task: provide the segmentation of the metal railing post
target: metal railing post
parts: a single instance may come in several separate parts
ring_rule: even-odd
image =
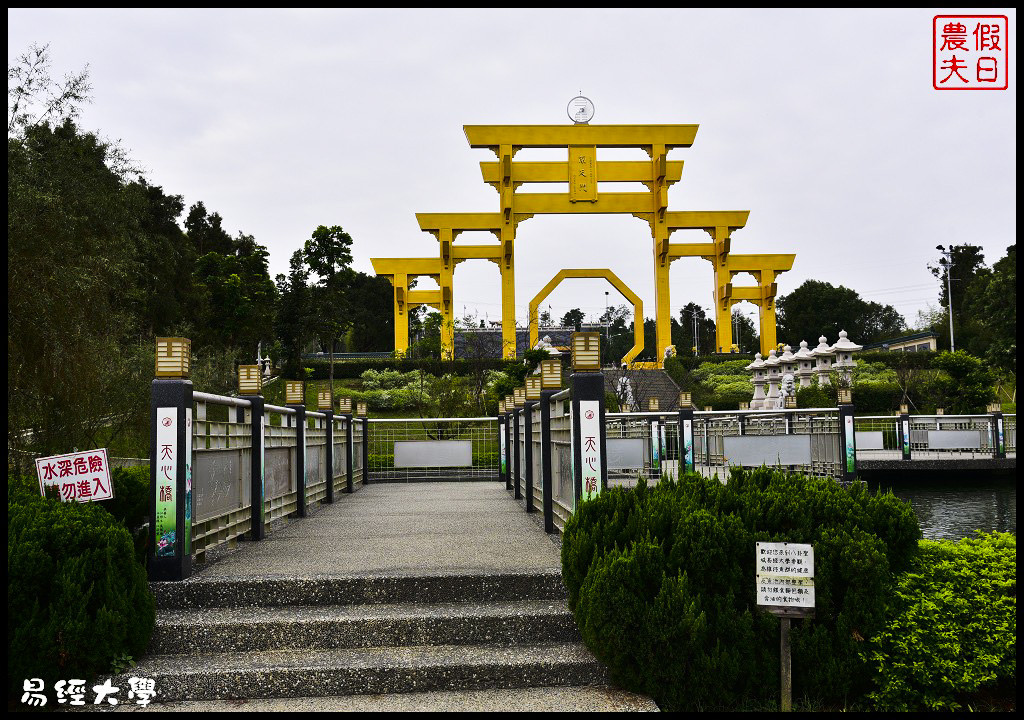
[[[533,492],[534,479],[533,474],[533,423],[532,412],[537,403],[529,400],[524,403],[524,455],[525,477],[525,509],[527,513],[535,511]]]
[[[288,416],[290,421],[294,419],[296,430],[296,462],[295,466],[296,478],[297,512],[298,517],[307,517],[307,510],[306,487],[307,486],[306,469],[306,409],[304,404],[289,404],[285,407],[293,409],[296,413],[292,416]]]
[[[513,478],[514,499],[520,499],[521,495],[520,465],[519,431],[520,425],[520,410],[516,409],[513,416],[514,424],[513,472],[514,478]]]
[[[252,524],[249,536],[250,540],[262,540],[265,536],[265,421],[264,398],[258,395],[249,395],[241,397],[251,403],[251,418],[250,429],[251,445],[250,486]]]
[[[324,410],[325,420],[325,461],[326,467],[325,472],[327,484],[325,502],[330,503],[334,503],[333,459],[334,417],[333,410]]]
[[[545,533],[555,533],[555,528],[553,518],[553,488],[551,442],[551,397],[557,394],[560,390],[542,390],[540,404],[541,413],[540,417],[541,427],[541,463],[542,505]]]
[[[190,577],[192,568],[191,547],[191,520],[192,423],[193,385],[188,379],[153,379],[151,390],[150,431],[150,536],[148,566],[150,581],[179,581]]]
[[[571,407],[573,432],[574,482],[574,508],[584,497],[584,482],[586,482],[586,496],[603,491],[607,488],[607,456],[605,435],[604,375],[600,372],[575,371],[571,377],[572,397]]]
[[[498,427],[499,467],[499,482],[505,482],[507,488],[507,468],[505,460],[506,445],[505,442],[505,418],[504,414],[500,413],[496,416]]]
[[[910,418],[909,413],[901,413],[897,418],[898,430],[897,435],[898,437],[902,460],[907,461],[911,460],[910,427]]]
[[[353,428],[352,424],[353,416],[351,413],[343,413],[342,416],[345,420],[346,426],[346,493],[350,494],[354,492],[353,474],[354,460],[353,456],[354,452],[353,433]]]
[[[695,471],[695,463],[693,441],[693,425],[694,411],[692,407],[682,407],[678,410],[679,434],[679,445],[680,449],[679,458],[681,475],[686,473]]]
[[[990,418],[993,445],[994,451],[993,455],[995,459],[1004,459],[1006,456],[1006,450],[1003,415],[1001,411],[995,411],[990,413]]]
[[[369,484],[369,466],[368,462],[369,452],[369,418],[364,416],[362,420],[362,474],[363,472],[362,481],[364,486]]]
[[[840,481],[846,483],[853,481],[856,476],[856,439],[854,429],[854,404],[838,404],[838,422],[839,446],[842,451]]]

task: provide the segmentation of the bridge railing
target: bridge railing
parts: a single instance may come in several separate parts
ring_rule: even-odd
[[[665,474],[675,477],[678,472],[678,412],[654,412],[606,413],[605,418],[606,449],[608,454],[607,467],[607,486],[635,486],[640,476],[655,484]]]
[[[834,408],[764,411],[704,411],[694,413],[694,463],[698,471],[709,476],[726,477],[729,466],[758,467],[762,465],[776,466],[813,476],[843,478],[843,451],[840,433],[839,410]]]
[[[193,392],[194,422],[192,426],[192,501],[191,522],[192,544],[197,560],[201,562],[208,548],[233,541],[248,532],[251,526],[251,473],[252,431],[251,402],[243,399]]]
[[[855,418],[858,459],[869,460],[988,458],[1004,453],[1016,455],[1016,415],[979,414],[945,415],[905,415],[909,423],[909,451],[906,455],[902,446],[902,434],[899,428],[900,416],[860,416]],[[998,448],[1000,420],[1002,425],[1004,448]]]
[[[325,502],[333,502],[336,491],[350,491],[363,480],[363,419],[305,410],[301,405],[284,407],[267,404],[261,396],[232,397],[194,391],[189,381],[156,380],[153,389],[150,471],[151,475],[150,577],[154,580],[183,580],[191,574],[193,563],[205,562],[211,550],[224,545],[232,546],[239,538],[262,540],[274,522],[290,516],[303,517]]]
[[[453,480],[497,480],[499,476],[499,454],[498,419],[491,417],[468,418],[394,419],[369,419],[369,478],[371,482],[395,482]]]

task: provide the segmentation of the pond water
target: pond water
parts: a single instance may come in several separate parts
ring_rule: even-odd
[[[895,495],[910,502],[918,518],[925,539],[957,540],[974,534],[974,530],[1016,532],[1016,482],[1014,477],[998,478],[982,474],[977,476],[966,472],[961,478],[945,480],[868,480],[871,488],[891,489]]]

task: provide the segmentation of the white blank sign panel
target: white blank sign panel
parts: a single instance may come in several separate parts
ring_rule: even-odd
[[[472,457],[472,440],[446,440],[444,441],[395,441],[394,446],[394,467],[398,468],[417,467],[469,467],[473,466]]]

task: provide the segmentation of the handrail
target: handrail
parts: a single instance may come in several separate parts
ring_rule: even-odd
[[[296,410],[293,408],[279,406],[268,404],[264,404],[264,411],[275,412],[282,414],[295,414]]]
[[[944,419],[957,418],[991,418],[991,415],[987,414],[982,415],[976,414],[946,414],[942,415],[930,414],[912,414],[908,416],[912,419],[919,418],[940,418]],[[854,419],[897,419],[901,416],[897,415],[857,415]],[[1006,414],[1004,417],[1008,417]]]
[[[193,401],[204,402],[211,402],[216,404],[231,405],[241,407],[251,407],[251,401],[240,398],[227,396],[223,396],[201,392],[193,391],[192,395]]]
[[[571,395],[571,388],[566,388],[557,393],[548,399],[552,401],[561,400],[565,399]]]
[[[306,411],[306,417],[310,417],[326,419],[326,414],[322,412],[316,411]]]

